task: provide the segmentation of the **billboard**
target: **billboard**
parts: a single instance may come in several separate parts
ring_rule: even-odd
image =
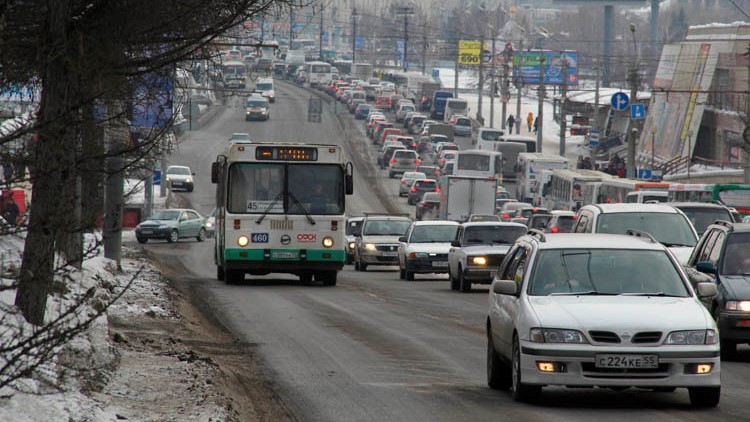
[[[458,59],[458,64],[465,66],[478,66],[480,63],[482,50],[480,41],[470,40],[459,40]],[[485,41],[484,46],[484,50],[488,50],[488,45]]]
[[[516,84],[536,85],[540,84],[540,70],[542,66],[541,60],[544,56],[544,83],[550,85],[563,85],[563,65],[567,61],[567,85],[577,85],[579,80],[578,71],[578,52],[573,50],[557,51],[550,51],[530,50],[532,51],[514,52],[513,63],[513,79]]]

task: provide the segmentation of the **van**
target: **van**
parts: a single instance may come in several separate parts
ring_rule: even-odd
[[[449,122],[451,117],[455,115],[468,115],[469,113],[468,103],[466,100],[457,98],[451,98],[446,100],[446,102],[443,121]]]
[[[524,143],[516,142],[497,142],[495,145],[495,151],[502,153],[503,159],[502,171],[503,181],[506,182],[516,182],[516,166],[518,159],[518,155],[521,153],[528,152],[527,147]]]
[[[267,98],[271,103],[275,102],[275,96],[274,83],[272,78],[259,78],[256,83],[255,87],[254,92],[260,93],[262,96]]]
[[[504,131],[502,130],[491,128],[483,127],[479,129],[477,137],[477,149],[483,150],[494,151],[495,149],[495,143],[500,141],[502,136],[504,135]]]
[[[507,134],[501,137],[501,142],[511,142],[522,143],[526,145],[526,152],[533,153],[537,151],[536,149],[537,141],[535,137],[523,136],[519,135]]]
[[[446,102],[448,98],[453,98],[453,93],[450,91],[435,91],[433,95],[430,118],[441,121],[444,119]]]

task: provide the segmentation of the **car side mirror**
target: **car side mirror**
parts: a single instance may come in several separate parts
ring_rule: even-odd
[[[699,271],[703,273],[712,274],[716,274],[717,272],[716,268],[714,266],[711,262],[706,261],[702,261],[697,263],[696,268]]]
[[[194,172],[192,172],[191,175],[194,176],[197,174]]]
[[[702,282],[697,284],[696,289],[699,298],[709,298],[717,295],[718,292],[717,287],[714,283],[706,282]]]
[[[461,246],[461,242],[458,240],[455,240],[451,241],[451,246],[454,247],[459,247]]]
[[[406,243],[407,241],[407,240],[406,236],[400,236],[398,239],[399,242],[403,242]]]
[[[497,294],[517,296],[519,291],[517,283],[513,280],[495,280],[492,284],[492,291]]]
[[[211,182],[215,184],[219,183],[220,175],[220,164],[217,160],[217,162],[213,162],[211,168]]]

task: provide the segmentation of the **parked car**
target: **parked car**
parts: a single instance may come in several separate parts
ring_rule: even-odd
[[[136,238],[139,243],[145,243],[150,239],[163,239],[170,243],[176,242],[181,238],[194,237],[199,243],[206,239],[208,231],[206,224],[206,219],[196,211],[191,209],[166,209],[157,212],[148,219],[138,224],[135,230]]]
[[[440,206],[440,194],[435,192],[426,192],[416,206],[415,215],[416,220],[420,221],[425,220],[432,220],[437,219]]]
[[[399,277],[408,281],[414,280],[415,274],[434,273],[446,273],[448,269],[448,252],[451,242],[455,238],[459,223],[452,221],[417,221],[412,223],[404,236],[400,237],[398,250],[399,258]]]
[[[357,237],[354,262],[355,270],[365,272],[369,265],[398,265],[398,239],[405,234],[412,221],[408,217],[389,215],[366,215],[362,224],[361,236]]]
[[[487,284],[491,282],[507,251],[517,238],[525,234],[527,230],[526,226],[516,223],[490,222],[466,222],[461,225],[449,251],[449,278],[451,282],[451,289],[466,292],[470,291],[472,283]]]
[[[414,181],[418,179],[424,179],[427,177],[425,173],[414,171],[410,171],[408,172],[404,172],[400,181],[399,188],[399,197],[407,196],[412,186]]]
[[[347,241],[346,254],[346,264],[352,264],[354,261],[355,252],[356,248],[356,238],[361,235],[361,230],[364,217],[351,217],[346,219],[346,237]]]
[[[719,356],[719,336],[716,325],[699,299],[717,294],[713,283],[700,283],[693,289],[677,261],[665,246],[644,235],[568,234],[547,234],[535,231],[518,239],[508,252],[490,288],[486,325],[487,347],[487,384],[494,389],[508,390],[515,401],[537,402],[544,386],[589,387],[593,385],[618,389],[637,387],[666,391],[686,387],[693,407],[714,407],[718,405],[721,389],[721,364]]]
[[[740,223],[732,223],[724,219],[708,226],[695,248],[688,262],[687,273],[695,287],[700,282],[708,281],[716,284],[718,291],[716,296],[707,299],[704,303],[716,322],[720,332],[721,353],[725,357],[732,358],[736,353],[738,344],[750,344],[750,282],[750,224]]]
[[[423,179],[421,180],[415,180],[411,188],[407,198],[407,203],[410,205],[414,205],[420,201],[423,195],[427,192],[438,192],[439,194],[439,189],[437,181],[432,179]]]
[[[165,174],[165,180],[170,190],[182,189],[188,192],[192,192],[194,188],[194,178],[195,174],[188,166],[182,166],[174,165],[168,167]]]
[[[696,231],[685,215],[679,210],[671,206],[660,204],[617,203],[609,204],[584,205],[578,212],[576,221],[572,231],[576,233],[596,233],[625,234],[630,230],[642,231],[648,233],[669,248],[675,255],[681,263],[686,264],[698,239]]]

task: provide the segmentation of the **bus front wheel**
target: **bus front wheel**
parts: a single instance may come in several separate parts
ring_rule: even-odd
[[[337,282],[337,271],[326,271],[317,273],[316,273],[315,277],[316,281],[320,281],[325,286],[335,286]]]
[[[217,271],[216,276],[217,280],[222,281],[224,280],[225,275],[224,270],[222,266],[217,266]]]
[[[225,280],[227,284],[238,284],[244,281],[244,273],[243,271],[233,270],[226,270],[225,273]]]

